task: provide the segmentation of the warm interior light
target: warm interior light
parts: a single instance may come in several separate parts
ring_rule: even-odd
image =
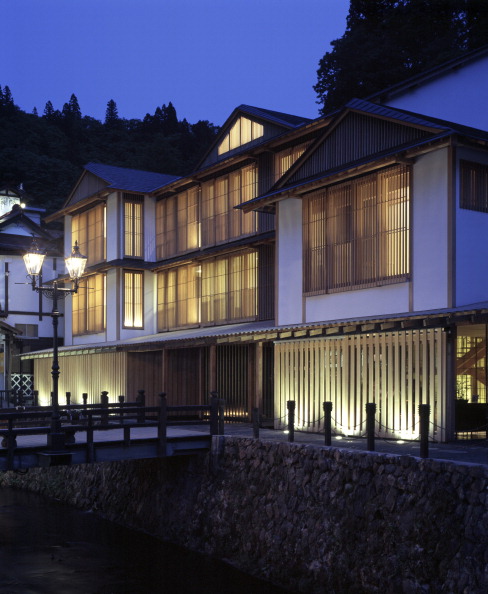
[[[28,275],[33,276],[38,276],[41,270],[45,256],[41,251],[34,238],[32,244],[30,251],[23,256],[24,261],[27,271]]]
[[[87,257],[81,254],[79,250],[78,242],[76,240],[71,255],[65,259],[66,266],[71,279],[75,280],[80,278],[84,272],[87,260]]]

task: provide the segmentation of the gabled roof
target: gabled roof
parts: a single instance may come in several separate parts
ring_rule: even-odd
[[[29,232],[28,239],[30,243],[32,236],[43,238],[50,240],[53,238],[52,234],[45,230],[24,213],[24,209],[15,204],[11,211],[0,217],[0,246],[4,245],[6,241],[11,242],[14,237],[24,238],[21,234],[12,234],[2,233],[3,229],[12,225],[15,225]]]
[[[243,113],[247,113],[252,116],[267,120],[286,127],[295,127],[300,126],[312,120],[311,119],[298,116],[261,108],[251,106],[242,104],[232,113],[239,111]]]
[[[257,144],[267,141],[273,137],[306,124],[313,120],[307,118],[252,106],[242,104],[234,109],[221,128],[219,133],[196,167],[195,172],[209,164],[209,157],[215,152],[217,147],[223,140],[238,117],[244,116],[252,120],[256,120],[264,124],[268,124],[265,134],[260,140],[250,142],[217,157],[215,162],[227,159],[235,154],[246,151],[251,144]]]
[[[132,192],[149,193],[179,178],[177,176],[169,175],[157,173],[134,169],[125,168],[97,163],[90,162],[83,168],[106,181],[108,188]]]
[[[463,66],[488,56],[488,44],[482,47],[450,60],[416,75],[367,97],[368,101],[385,101],[418,86],[429,82]]]
[[[303,154],[286,173],[267,193],[238,206],[246,211],[264,207],[274,202],[291,191],[320,181],[358,167],[384,159],[392,158],[398,153],[456,134],[488,142],[488,132],[398,109],[372,103],[364,100],[354,99],[336,112],[322,134]],[[393,135],[387,144],[385,140],[384,129],[379,128],[375,139],[373,124],[366,130],[364,124],[370,120],[382,120],[388,123]],[[347,137],[355,140],[346,146],[340,136],[341,126],[345,126]],[[309,166],[313,158],[322,168]],[[351,125],[347,124],[349,117]]]

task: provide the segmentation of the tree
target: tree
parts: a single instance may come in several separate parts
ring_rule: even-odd
[[[116,125],[119,121],[118,111],[117,106],[115,101],[111,99],[108,101],[106,111],[104,124],[107,126],[112,126]]]
[[[485,0],[351,0],[344,36],[331,43],[332,51],[326,53],[320,61],[317,73],[317,83],[314,87],[323,114],[339,107],[353,97],[363,98],[486,43],[488,28],[488,13]]]

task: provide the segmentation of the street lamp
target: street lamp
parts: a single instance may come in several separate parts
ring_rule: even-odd
[[[53,301],[52,313],[53,335],[53,351],[52,376],[53,387],[52,398],[52,410],[51,431],[48,437],[48,448],[54,452],[59,452],[65,449],[65,437],[61,429],[58,394],[59,373],[58,352],[58,319],[60,315],[58,308],[58,299],[77,292],[79,287],[79,279],[83,274],[88,258],[80,253],[77,240],[74,244],[71,255],[64,260],[72,283],[72,288],[59,287],[59,281],[55,279],[44,285],[38,284],[45,255],[40,249],[34,237],[29,253],[23,256],[28,276],[31,281],[32,290],[48,297]]]

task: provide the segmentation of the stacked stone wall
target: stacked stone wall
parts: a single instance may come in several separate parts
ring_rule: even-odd
[[[1,484],[26,488],[85,509],[91,509],[112,520],[229,562],[247,572],[280,585],[294,592],[338,594],[353,593],[487,593],[488,586],[488,467],[417,458],[229,437],[215,438],[212,454],[200,456],[36,469],[24,475],[7,473],[0,476]]]

